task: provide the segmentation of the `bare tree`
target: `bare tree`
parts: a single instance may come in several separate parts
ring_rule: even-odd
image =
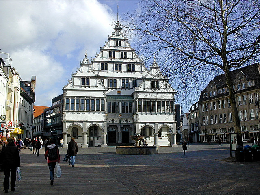
[[[217,72],[224,72],[226,80],[226,84],[229,90],[229,97],[231,104],[232,114],[234,121],[234,129],[238,136],[238,145],[243,146],[240,126],[240,122],[236,105],[235,93],[230,73],[233,69],[259,62],[260,28],[260,1],[258,0],[141,0],[140,7],[132,19],[131,28],[137,31],[133,31],[138,39],[139,48],[143,55],[154,53],[161,55],[167,60],[166,67],[168,74],[176,74],[176,70],[183,70],[196,77],[195,70],[202,72],[206,70],[207,74],[213,75]],[[186,77],[179,72],[179,75]]]

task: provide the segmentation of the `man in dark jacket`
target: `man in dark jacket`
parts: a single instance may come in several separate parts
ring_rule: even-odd
[[[20,167],[20,158],[18,149],[15,145],[14,140],[13,138],[10,138],[7,140],[8,142],[7,146],[3,148],[2,153],[3,162],[4,176],[5,174],[4,183],[4,189],[5,193],[8,193],[9,187],[9,183],[10,171],[11,173],[11,191],[15,191],[15,187],[16,173],[17,167]]]
[[[51,183],[49,184],[53,185],[54,181],[54,171],[56,163],[56,162],[60,162],[60,158],[59,151],[58,147],[55,144],[55,140],[53,139],[51,139],[49,143],[51,143],[46,147],[45,158],[47,160],[50,172],[50,177]],[[56,154],[56,155],[52,153],[55,152]]]
[[[71,138],[71,140],[68,145],[68,153],[70,157],[70,162],[72,166],[73,167],[74,167],[75,159],[75,157],[78,151],[78,147],[76,142],[75,142],[74,138]]]

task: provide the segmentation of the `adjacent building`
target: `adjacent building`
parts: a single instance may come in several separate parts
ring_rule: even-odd
[[[234,127],[230,102],[228,96],[228,89],[225,82],[225,76],[223,75],[216,76],[201,93],[199,101],[193,105],[190,111],[190,130],[194,135],[199,135],[200,141],[207,141],[209,138],[211,141],[215,141],[220,137],[224,141],[229,141],[230,133],[234,133]],[[232,78],[236,95],[236,101],[241,123],[241,129],[243,137],[243,141],[259,140],[259,106],[260,84],[260,79],[259,64],[255,64],[232,71]]]
[[[26,81],[22,81],[18,73],[13,66],[11,68],[11,59],[8,53],[0,52],[2,54],[8,56],[5,58],[0,58],[0,93],[0,114],[1,130],[0,135],[5,138],[11,136],[23,139],[26,137],[32,137],[33,111],[33,104],[35,99],[35,95],[34,91],[36,82],[36,78],[34,76],[31,82]]]
[[[63,97],[64,101],[63,114],[63,136],[65,146],[73,136],[82,147],[95,146],[120,145],[129,145],[135,142],[130,138],[138,133],[144,137],[146,143],[150,145],[171,146],[176,144],[176,129],[174,97],[176,92],[170,85],[167,78],[163,76],[156,62],[150,65],[149,71],[145,66],[129,43],[127,38],[123,35],[121,26],[118,21],[115,26],[114,31],[95,58],[90,62],[86,56],[81,62],[77,72],[73,74],[71,79],[67,85],[63,87]]]
[[[62,121],[63,105],[63,94],[60,95],[52,99],[52,106],[48,108],[47,107],[44,111],[43,117],[44,115],[44,122],[43,135],[42,133],[43,138],[48,138],[52,137],[56,139],[58,144],[59,142],[57,141],[63,138],[63,125]]]

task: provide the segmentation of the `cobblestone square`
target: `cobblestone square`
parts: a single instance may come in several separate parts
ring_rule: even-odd
[[[214,144],[209,145],[205,144],[189,144],[185,157],[180,144],[176,147],[163,147],[159,148],[159,154],[149,155],[119,155],[115,154],[115,147],[110,147],[80,148],[79,153],[76,158],[76,163],[74,168],[70,167],[67,162],[62,161],[66,152],[66,148],[60,148],[62,174],[61,178],[55,178],[54,186],[50,186],[49,173],[47,163],[44,158],[44,149],[42,149],[39,158],[28,149],[21,150],[21,162],[22,180],[16,183],[16,191],[8,193],[15,194],[31,195],[40,194],[107,194],[111,195],[116,194],[141,194],[228,194],[259,194],[260,190],[259,182],[260,162],[232,162],[229,158],[229,145],[225,144],[221,146]],[[0,172],[1,180],[3,181],[3,172]],[[3,192],[3,185],[1,187],[1,195]]]

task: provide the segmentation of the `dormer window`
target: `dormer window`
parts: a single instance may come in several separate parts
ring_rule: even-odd
[[[127,72],[134,72],[135,70],[135,64],[127,64]]]
[[[116,40],[116,46],[121,46],[121,40]]]
[[[127,52],[121,52],[121,58],[123,59],[127,59]]]
[[[151,81],[151,88],[154,89],[159,89],[159,81]]]
[[[108,70],[108,64],[106,63],[101,63],[101,70]]]
[[[89,78],[87,77],[82,77],[81,80],[81,85],[84,86],[89,86],[90,84]]]
[[[115,51],[109,51],[109,58],[115,58]]]

